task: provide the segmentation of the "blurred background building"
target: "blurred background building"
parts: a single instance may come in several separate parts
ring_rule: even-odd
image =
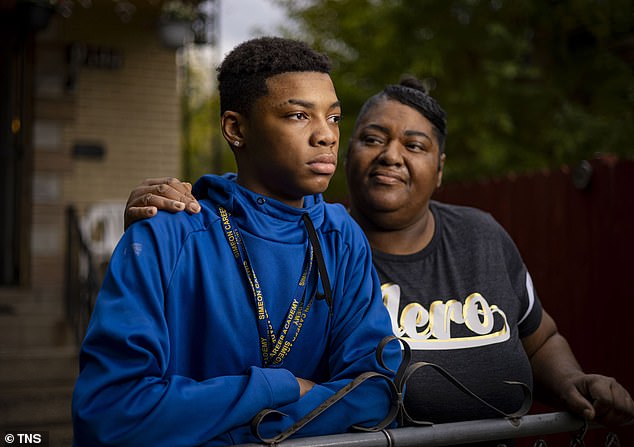
[[[2,210],[0,224],[0,427],[50,431],[51,445],[71,445],[70,398],[77,369],[77,347],[87,321],[90,304],[99,285],[101,272],[122,230],[122,212],[129,190],[145,177],[182,175],[182,93],[183,47],[195,43],[214,46],[217,1],[207,2],[204,10],[186,2],[135,1],[93,1],[3,0],[0,4],[0,172]]]

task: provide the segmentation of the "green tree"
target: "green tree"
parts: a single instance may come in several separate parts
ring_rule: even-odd
[[[630,0],[278,0],[292,19],[292,34],[308,41],[331,56],[335,64],[333,78],[344,107],[344,120],[342,124],[342,153],[346,147],[353,119],[363,101],[388,83],[396,83],[403,74],[411,74],[420,78],[448,112],[447,169],[444,177],[449,181],[498,175],[511,171],[523,171],[577,162],[598,152],[608,152],[626,156],[633,155],[634,124],[633,120],[634,86],[632,71],[634,60],[634,7]],[[344,176],[338,173],[330,190],[330,197],[340,198],[345,195]]]
[[[235,161],[232,153],[221,134],[219,124],[219,97],[217,92],[214,67],[208,55],[191,48],[187,48],[188,53],[184,59],[181,78],[182,136],[182,162],[183,168],[181,176],[186,181],[193,182],[203,175],[209,173],[219,174],[236,170]]]

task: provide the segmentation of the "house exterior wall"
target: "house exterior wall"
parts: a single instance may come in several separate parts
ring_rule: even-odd
[[[126,24],[114,12],[114,2],[93,2],[93,7],[83,8],[77,4],[69,19],[55,14],[47,28],[37,34],[33,68],[33,116],[22,126],[32,130],[32,152],[31,191],[22,199],[31,203],[31,212],[23,224],[30,229],[30,255],[27,278],[22,286],[0,288],[1,320],[6,329],[0,336],[0,351],[9,352],[74,345],[66,320],[66,261],[68,222],[65,210],[72,205],[81,217],[91,205],[104,201],[116,201],[124,204],[132,187],[147,177],[180,175],[181,116],[177,82],[177,52],[162,46],[156,32],[157,6],[140,8]],[[75,144],[97,145],[105,150],[102,157],[73,156]],[[83,56],[74,60],[68,58],[70,45],[84,50]]]
[[[81,11],[86,15],[93,13],[98,21],[83,18],[78,14],[59,24],[58,31],[65,43],[85,44],[97,54],[98,49],[115,51],[122,62],[120,68],[104,68],[80,67],[76,76],[74,119],[63,126],[61,137],[63,150],[69,152],[75,143],[98,143],[104,147],[106,153],[102,159],[73,159],[67,172],[63,175],[61,190],[65,203],[77,205],[81,210],[91,203],[101,200],[126,200],[130,189],[146,176],[178,176],[180,172],[180,107],[177,91],[177,78],[176,53],[161,46],[154,28],[153,15],[134,17],[130,23],[122,23],[109,8]]]
[[[0,287],[0,425],[5,431],[16,427],[46,432],[51,446],[65,446],[71,443],[70,400],[77,371],[77,335],[69,317],[68,298],[69,221],[67,210],[72,206],[81,218],[92,205],[108,201],[124,205],[131,188],[147,177],[180,175],[181,114],[177,82],[177,52],[161,46],[155,27],[159,4],[141,3],[129,22],[123,23],[114,12],[117,2],[95,0],[90,8],[82,8],[77,1],[73,13],[68,19],[55,14],[47,28],[36,33],[34,45],[31,39],[26,63],[15,63],[15,70],[23,74],[22,83],[28,91],[19,130],[24,133],[24,157],[29,164],[21,174],[31,188],[21,188],[19,200],[26,212],[20,215],[20,225],[31,237],[19,242],[19,253],[27,253],[19,284]],[[75,156],[73,150],[77,143],[103,149],[103,156]],[[79,58],[69,58],[69,48],[84,49]],[[1,14],[12,14],[15,2],[0,9]]]

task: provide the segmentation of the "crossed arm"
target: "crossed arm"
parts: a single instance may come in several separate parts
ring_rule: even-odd
[[[77,444],[97,443],[123,445],[198,445],[208,440],[218,443],[242,443],[256,441],[249,425],[255,415],[266,408],[281,412],[261,422],[263,436],[277,435],[302,418],[361,374],[372,371],[392,376],[375,358],[375,348],[389,331],[389,319],[378,296],[379,281],[371,276],[370,248],[358,232],[353,247],[345,250],[337,277],[350,279],[332,282],[337,300],[329,318],[322,310],[320,322],[328,321],[327,331],[322,331],[323,325],[313,326],[309,340],[324,340],[324,345],[314,351],[311,365],[321,358],[329,363],[323,367],[263,368],[251,365],[253,357],[246,356],[223,369],[214,358],[228,351],[212,344],[216,335],[231,332],[231,323],[225,318],[195,320],[204,324],[211,322],[209,331],[194,331],[196,343],[178,329],[189,328],[191,314],[214,308],[206,299],[186,299],[223,281],[224,271],[193,285],[184,279],[191,277],[191,260],[180,263],[183,245],[191,233],[169,219],[158,218],[132,226],[124,235],[113,256],[82,348],[80,373],[73,397],[73,418]],[[346,432],[352,424],[373,425],[386,415],[390,407],[390,389],[385,381],[369,380],[299,432],[303,436]],[[202,256],[195,259],[204,266],[195,271],[210,271],[218,257]],[[193,362],[189,359],[204,351],[210,360]],[[320,383],[298,378],[293,371],[301,371]],[[400,351],[394,346],[389,357],[392,361],[400,359]],[[228,296],[229,287],[219,287],[218,296]],[[236,343],[233,352],[239,352],[244,344]]]
[[[524,348],[530,360],[533,372],[537,397],[542,401],[560,408],[564,408],[586,419],[608,426],[617,426],[632,421],[634,417],[634,401],[628,391],[613,378],[598,374],[588,374],[583,371],[565,338],[558,332],[556,324],[552,317],[544,311],[540,325],[536,332],[522,340]],[[133,222],[140,219],[154,216],[158,209],[174,212],[185,211],[196,214],[201,208],[191,192],[191,184],[170,177],[147,179],[132,191],[127,202],[125,214],[125,224],[126,228]]]

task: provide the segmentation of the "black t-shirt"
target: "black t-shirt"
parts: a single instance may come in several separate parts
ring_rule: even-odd
[[[523,261],[514,243],[504,229],[488,214],[473,208],[444,204],[432,201],[430,205],[435,221],[435,231],[431,242],[424,250],[411,255],[391,255],[377,251],[373,252],[374,264],[381,281],[384,301],[390,313],[395,334],[406,340],[412,349],[412,360],[434,363],[444,368],[484,400],[507,413],[519,410],[523,400],[523,393],[519,386],[507,385],[504,381],[520,381],[532,388],[531,368],[520,339],[536,331],[541,319],[542,309]],[[458,389],[432,368],[424,366],[408,381],[405,394],[406,409],[413,419],[439,423],[499,417],[497,413]]]

